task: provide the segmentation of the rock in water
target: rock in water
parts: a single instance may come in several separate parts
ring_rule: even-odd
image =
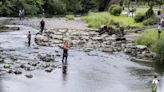
[[[6,64],[2,67],[6,68],[10,68],[10,65],[8,64]]]
[[[16,70],[13,72],[17,75],[23,74],[22,73],[22,72],[18,70]]]
[[[48,72],[52,72],[54,70],[52,68],[48,68],[44,71]]]
[[[26,74],[25,76],[28,78],[33,78],[33,75],[31,74]]]

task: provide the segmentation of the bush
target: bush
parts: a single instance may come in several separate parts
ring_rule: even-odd
[[[74,20],[75,19],[74,15],[66,15],[66,19],[69,20]]]
[[[111,6],[108,11],[113,15],[115,16],[119,16],[121,14],[122,10],[123,9],[119,6],[116,5],[112,6]]]
[[[145,26],[149,25],[153,25],[158,24],[159,21],[158,18],[154,17],[152,17],[148,19],[143,22],[143,23]]]
[[[154,48],[154,44],[155,45],[158,38],[158,35],[156,30],[154,29],[150,29],[152,30],[147,30],[143,33],[141,35],[137,40],[137,42],[136,40],[137,44],[142,45],[146,45],[147,47]]]
[[[161,60],[159,61],[163,61],[164,59],[164,42],[163,44],[164,40],[164,39],[160,39],[157,43],[156,48],[156,52],[158,56],[158,58]]]
[[[149,8],[146,13],[145,18],[146,19],[148,19],[155,15],[153,9],[154,8]]]
[[[135,17],[135,19],[134,17],[135,22],[140,23],[138,22],[143,22],[144,20],[144,14],[138,13]]]
[[[49,15],[61,14],[65,14],[66,10],[66,6],[62,1],[58,0],[46,0],[46,1],[43,6],[44,10],[45,8],[45,13]]]

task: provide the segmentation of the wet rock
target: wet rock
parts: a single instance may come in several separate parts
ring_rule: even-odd
[[[124,53],[129,54],[131,54],[132,50],[131,48],[125,48],[124,51]]]
[[[55,60],[55,56],[53,55],[43,54],[44,55],[39,55],[37,56],[41,59],[40,60],[47,62],[54,62]]]
[[[56,54],[57,57],[61,57],[61,55],[60,54]]]
[[[34,49],[39,49],[39,47],[34,47]]]
[[[145,56],[146,57],[150,59],[155,60],[157,58],[157,54],[152,52],[148,53],[146,53]]]
[[[33,78],[33,75],[31,74],[26,74],[25,76],[28,78]]]
[[[143,50],[147,49],[147,46],[143,45],[136,45],[136,48],[139,50]]]
[[[19,75],[23,73],[19,70],[14,70],[14,74]]]
[[[6,71],[8,72],[6,73],[10,73],[8,74],[15,72],[11,69],[10,69]]]
[[[20,67],[21,68],[26,68],[26,65],[25,64],[21,64]]]
[[[43,69],[44,68],[46,68],[50,67],[50,64],[42,64]]]
[[[93,37],[93,39],[92,37],[93,41],[103,41],[103,38],[101,37]]]
[[[38,63],[39,65],[39,62],[32,61],[34,62],[29,62],[28,64],[35,67],[37,66]]]
[[[44,70],[47,72],[52,72],[53,70],[53,68],[48,68]]]
[[[18,58],[14,56],[9,59],[12,59],[14,61],[18,60],[16,59]]]
[[[113,50],[112,47],[110,48],[103,48],[103,50],[101,51],[106,52],[111,52],[112,54]]]
[[[9,68],[12,67],[8,64],[6,64],[2,67],[7,68]]]
[[[85,47],[84,52],[89,52],[93,50],[93,48],[86,48]]]
[[[38,36],[37,34],[35,40],[36,38],[36,42],[47,42],[48,40],[49,39],[45,36],[41,35],[38,34]]]

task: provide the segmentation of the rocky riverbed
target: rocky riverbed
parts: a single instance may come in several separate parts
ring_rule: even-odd
[[[115,34],[111,35],[105,34],[99,35],[99,33],[95,31],[98,31],[96,30],[86,30],[68,29],[50,29],[52,30],[47,30],[42,34],[38,33],[35,38],[35,40],[38,45],[45,46],[58,47],[62,47],[63,43],[64,40],[68,40],[70,43],[72,48],[77,49],[77,48],[82,50],[86,52],[89,52],[95,50],[101,51],[109,53],[118,52],[123,52],[127,54],[131,55],[138,58],[143,58],[150,59],[152,60],[156,58],[156,54],[151,52],[146,46],[142,45],[137,45],[136,46],[135,41],[139,34],[137,33],[126,33],[126,35],[122,37],[118,35]],[[119,39],[121,40],[118,40]]]
[[[159,73],[160,83],[159,92],[163,92],[163,73],[164,69],[158,65],[153,66],[147,63],[131,62],[131,57],[121,52],[129,53],[131,55],[144,55],[150,53],[146,46],[139,45],[135,45],[134,41],[138,35],[138,33],[128,33],[123,37],[127,40],[115,40],[119,37],[115,35],[106,35],[108,34],[99,35],[95,30],[81,29],[82,30],[77,29],[65,28],[67,29],[59,28],[47,29],[42,35],[37,33],[39,31],[30,27],[17,25],[12,25],[20,28],[20,31],[8,32],[0,33],[0,70],[0,92],[55,92],[53,91],[62,92],[105,92],[109,91],[114,92],[139,92],[141,91],[146,92],[150,92],[150,84],[152,79],[155,71],[158,75]],[[62,65],[61,61],[62,49],[58,48],[61,47],[65,39],[70,41],[72,47],[69,51],[68,65],[66,74],[62,74]],[[27,48],[27,36],[29,30],[32,34],[32,46]],[[104,53],[103,51],[108,52],[113,54]],[[36,39],[37,44],[33,41]],[[106,48],[108,50],[102,50]]]

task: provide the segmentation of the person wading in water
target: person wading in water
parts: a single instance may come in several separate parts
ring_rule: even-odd
[[[31,35],[30,30],[27,37],[28,39],[28,45],[30,48],[31,42]]]
[[[68,52],[69,46],[68,41],[64,41],[63,52],[63,54],[62,63],[66,65],[67,63]]]
[[[157,76],[158,75],[155,75],[151,85],[152,88],[152,92],[157,92],[158,86],[159,79],[158,81]]]
[[[40,28],[41,34],[42,34],[45,27],[45,21],[42,19],[40,23]]]

